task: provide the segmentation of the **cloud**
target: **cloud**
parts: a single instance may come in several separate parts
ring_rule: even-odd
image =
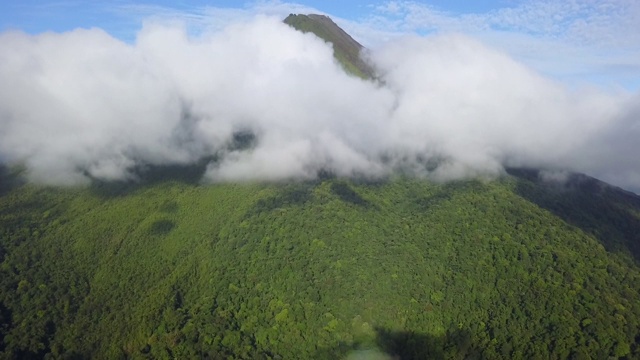
[[[484,12],[453,12],[415,1],[388,1],[373,8],[373,12],[358,21],[360,27],[366,27],[390,33],[416,33],[427,34],[456,32],[466,34],[509,53],[513,57],[548,75],[575,83],[598,81],[607,86],[620,84],[631,89],[639,89],[640,77],[636,74],[627,74],[624,78],[608,68],[621,64],[632,67],[640,66],[640,24],[637,20],[640,15],[640,3],[634,0],[609,0],[605,1],[579,0],[562,2],[545,0],[525,0]]]
[[[604,1],[580,0],[561,2],[546,0],[527,0],[483,12],[458,12],[446,11],[434,6],[414,1],[389,1],[374,7],[374,13],[371,17],[372,20],[387,21],[387,27],[410,32],[419,31],[438,31],[479,32],[489,30],[506,31],[514,33],[535,35],[545,38],[563,39],[572,44],[598,45],[604,47],[627,46],[636,46],[640,37],[637,31],[640,26],[635,20],[640,13],[640,4],[633,0],[608,0]],[[619,36],[626,33],[628,36]]]
[[[380,68],[386,84],[396,95],[398,105],[391,117],[393,125],[388,133],[393,137],[391,143],[406,147],[404,151],[411,152],[426,146],[452,160],[456,166],[474,172],[494,172],[503,165],[558,167],[581,170],[573,165],[580,159],[585,167],[590,161],[581,155],[587,147],[597,151],[612,139],[595,146],[596,139],[601,139],[603,129],[609,128],[624,132],[627,125],[620,119],[627,107],[624,103],[625,95],[620,94],[616,96],[592,90],[571,91],[559,83],[543,77],[501,52],[493,50],[478,42],[461,35],[442,35],[425,38],[414,37],[394,42],[373,53],[374,61]]]
[[[615,118],[609,121],[603,120],[597,131],[588,141],[583,143],[582,147],[570,154],[570,159],[575,168],[611,183],[640,193],[640,159],[637,155],[640,148],[638,141],[640,137],[640,95],[636,94],[621,105]]]
[[[283,24],[279,18],[260,16],[194,35],[183,24],[148,21],[132,44],[125,43],[98,29],[28,35],[16,31],[0,34],[0,158],[26,164],[32,180],[52,184],[86,183],[92,179],[124,179],[133,177],[135,168],[142,165],[189,164],[211,158],[204,180],[211,181],[309,179],[326,169],[340,176],[384,176],[398,170],[442,180],[471,176],[501,174],[504,165],[545,167],[553,170],[585,171],[628,188],[640,188],[640,164],[637,159],[638,98],[625,93],[608,93],[592,89],[576,90],[544,77],[504,53],[462,34],[448,34],[398,39],[371,50],[369,57],[381,75],[381,82],[366,81],[346,75],[333,58],[331,47],[311,34],[302,34]]]
[[[561,2],[553,0],[522,0],[490,4],[465,4],[465,9],[477,9],[472,11],[458,9],[455,4],[435,1],[444,5],[439,7],[418,1],[377,1],[367,7],[358,7],[358,17],[342,18],[332,16],[337,23],[366,47],[376,47],[399,36],[410,34],[460,33],[479,39],[486,44],[505,51],[518,60],[545,74],[576,86],[593,83],[614,88],[620,86],[634,91],[640,89],[640,76],[638,72],[626,71],[640,66],[640,21],[640,2],[633,0],[576,0]],[[237,21],[246,21],[259,14],[283,18],[290,13],[325,13],[320,9],[297,2],[274,0],[251,1],[230,7],[206,5],[198,1],[184,1],[168,5],[162,2],[130,2],[96,1],[87,2],[71,1],[31,4],[7,4],[3,30],[14,25],[32,32],[51,30],[61,31],[84,27],[99,26],[112,35],[132,43],[141,23],[151,21],[179,21],[185,24],[189,34],[218,31]]]

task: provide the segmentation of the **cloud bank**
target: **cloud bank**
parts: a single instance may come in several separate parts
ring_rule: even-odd
[[[31,180],[49,184],[79,184],[94,179],[128,179],[137,165],[190,164],[210,158],[205,181],[312,179],[323,169],[341,176],[385,176],[397,170],[444,180],[469,176],[501,174],[504,166],[532,166],[560,170],[582,171],[630,189],[640,189],[640,144],[635,141],[640,133],[638,95],[604,92],[594,89],[575,90],[540,75],[505,54],[463,35],[449,34],[398,39],[371,50],[369,58],[380,74],[381,82],[366,81],[346,75],[333,58],[331,47],[313,35],[299,33],[281,22],[281,18],[259,17],[193,36],[180,24],[149,23],[139,32],[134,44],[127,44],[98,29],[30,35],[19,32],[0,33],[0,160],[27,165]],[[248,146],[234,146],[241,134],[251,134]]]
[[[470,34],[493,46],[504,50],[521,61],[551,76],[578,83],[597,81],[606,86],[623,86],[638,90],[640,83],[639,71],[640,67],[640,24],[637,20],[640,15],[640,2],[633,0],[579,0],[565,1],[543,0],[525,0],[503,3],[489,10],[466,12],[453,12],[421,2],[398,0],[384,2],[374,7],[372,12],[359,21],[361,27],[383,30],[389,33],[432,33],[455,32]],[[467,5],[472,7],[480,4]]]

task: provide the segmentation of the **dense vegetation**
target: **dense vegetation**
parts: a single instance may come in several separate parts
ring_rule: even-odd
[[[158,358],[263,359],[382,359],[392,356],[404,359],[539,359],[640,358],[640,198],[582,175],[574,175],[565,183],[544,183],[534,170],[512,169],[504,177],[491,181],[470,180],[441,184],[401,177],[376,181],[336,179],[325,173],[316,182],[199,185],[198,180],[211,158],[193,166],[140,167],[133,170],[140,182],[95,182],[86,188],[48,188],[25,183],[19,175],[24,169],[0,167],[0,359]],[[291,15],[285,22],[304,32],[309,31],[334,44],[335,57],[350,73],[369,79],[374,74],[358,56],[361,46],[324,16]],[[235,134],[231,148],[250,148],[256,137],[249,131]]]
[[[152,174],[160,179],[143,184],[97,183],[88,188],[48,188],[20,183],[16,175],[3,169],[0,198],[0,358],[205,358],[274,359],[363,357],[385,353],[408,359],[480,358],[499,359],[526,358],[640,358],[640,273],[638,252],[640,209],[637,197],[594,181],[571,182],[567,185],[548,185],[537,180],[536,173],[521,171],[494,181],[465,181],[443,184],[404,178],[373,182],[329,178],[308,183],[197,185],[179,173],[173,178],[160,171]]]

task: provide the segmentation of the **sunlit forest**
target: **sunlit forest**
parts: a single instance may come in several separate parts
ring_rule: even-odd
[[[0,359],[551,359],[640,359],[640,196],[576,172],[563,179],[545,179],[537,169],[510,168],[493,177],[440,182],[398,171],[386,177],[340,177],[325,169],[313,180],[202,183],[207,166],[221,160],[217,154],[190,165],[149,165],[142,161],[130,169],[133,180],[105,181],[86,173],[89,186],[46,186],[27,181],[27,166],[0,165]],[[324,15],[290,15],[284,22],[333,43],[335,60],[352,76],[379,83],[373,68],[360,57],[362,46]],[[251,129],[234,134],[226,151],[251,150],[257,139]]]
[[[87,188],[52,188],[22,183],[18,171],[3,169],[0,203],[0,357],[62,359],[95,358],[169,359],[174,358],[248,359],[338,358],[394,355],[402,359],[640,358],[640,250],[640,198],[581,175],[564,184],[541,182],[534,171],[514,170],[495,181],[469,180],[441,184],[401,176],[375,181],[326,177],[308,182],[199,185],[186,176],[152,175],[157,179],[143,183],[95,183]]]

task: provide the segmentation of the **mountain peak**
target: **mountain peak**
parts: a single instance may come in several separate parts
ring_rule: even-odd
[[[333,45],[334,53],[335,57],[347,72],[365,79],[372,79],[374,76],[374,69],[359,56],[364,47],[341,28],[329,17],[325,15],[313,14],[304,15],[302,14],[290,14],[283,22],[294,28],[305,33],[310,32]]]

